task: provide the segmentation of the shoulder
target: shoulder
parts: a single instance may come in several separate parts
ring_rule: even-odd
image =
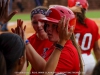
[[[87,18],[86,17],[85,22],[93,25],[94,23],[96,26],[96,22],[94,20]]]
[[[88,26],[88,27],[93,28],[98,28],[98,27],[95,21],[91,19],[87,18],[86,17],[85,21]]]
[[[28,36],[28,40],[34,39],[36,36],[36,34],[31,35],[29,38]]]
[[[63,50],[62,51],[63,54],[68,55],[73,58],[73,56],[76,56],[77,55],[77,51],[73,44],[72,43],[70,39],[68,42],[67,40],[67,43],[65,45]]]

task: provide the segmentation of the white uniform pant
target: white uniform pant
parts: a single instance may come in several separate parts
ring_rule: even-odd
[[[96,61],[93,55],[92,54],[88,55],[86,54],[82,54],[83,62],[83,66],[84,70],[83,68],[84,72],[84,75],[91,75],[94,68],[96,64]]]

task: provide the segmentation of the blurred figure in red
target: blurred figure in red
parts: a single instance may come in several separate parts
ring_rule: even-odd
[[[86,16],[86,12],[88,9],[88,5],[89,7],[87,0],[68,0],[68,5],[72,11],[73,11],[76,16],[76,26],[74,31],[76,38],[76,40],[79,44],[81,48],[81,50],[84,66],[83,64],[84,68],[84,75],[91,75],[94,67],[96,63],[96,61],[97,59],[97,61],[100,60],[100,51],[99,40],[98,42],[99,38],[99,30],[97,24],[96,25],[95,21],[92,20],[87,17]],[[92,51],[93,48],[94,55],[91,53]],[[95,54],[96,60],[95,59],[94,56]]]

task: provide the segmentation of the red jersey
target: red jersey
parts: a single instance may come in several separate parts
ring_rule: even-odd
[[[99,31],[97,26],[95,22],[87,18],[85,20],[86,26],[81,25],[79,22],[76,22],[76,26],[74,32],[76,37],[76,41],[80,44],[82,51],[82,53],[85,53],[90,54],[91,53],[91,49],[94,47],[94,43],[99,39]]]
[[[69,40],[68,40],[65,45],[61,53],[58,63],[56,68],[55,73],[57,73],[61,72],[66,74],[67,75],[78,75],[80,68],[80,64],[79,66],[80,62],[79,64],[79,58],[78,53],[76,49],[73,45],[71,41]],[[49,50],[48,49],[45,55],[46,57],[45,56],[46,62],[52,53],[55,47],[56,46],[52,46]]]
[[[33,34],[33,35],[28,38],[28,39],[30,42],[30,43],[34,48],[37,52],[38,54],[42,56],[46,51],[47,50],[51,47],[52,43],[52,41],[51,43],[48,39],[42,40],[39,39],[36,34]],[[30,75],[34,75],[34,73],[37,73],[33,71],[35,70],[31,69],[31,71]]]

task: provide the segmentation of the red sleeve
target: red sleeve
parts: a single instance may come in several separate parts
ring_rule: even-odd
[[[73,69],[74,65],[73,67],[74,63],[73,65],[74,60],[73,62],[73,57],[71,56],[73,56],[71,52],[72,52],[72,50],[68,48],[65,47],[62,52],[60,56],[58,64],[56,70],[56,72],[64,72],[69,71],[69,72]]]
[[[96,38],[96,42],[100,37],[99,32],[99,29],[96,23],[94,21],[96,28],[95,29],[97,33],[95,34],[97,34]]]

